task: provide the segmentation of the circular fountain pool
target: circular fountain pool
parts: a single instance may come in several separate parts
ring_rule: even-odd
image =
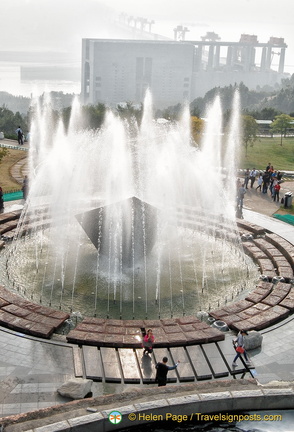
[[[1,259],[9,277],[5,284],[30,300],[67,311],[79,311],[84,315],[129,319],[145,317],[149,319],[182,316],[217,307],[236,297],[258,278],[257,269],[243,253],[235,221],[235,197],[236,189],[235,174],[239,143],[238,101],[236,97],[230,129],[224,140],[220,102],[218,97],[207,113],[204,137],[200,147],[193,141],[190,131],[190,115],[188,109],[184,110],[182,119],[176,123],[155,121],[152,115],[152,96],[147,93],[142,121],[139,126],[133,118],[129,123],[109,111],[102,128],[97,131],[82,131],[76,129],[81,113],[77,103],[73,106],[69,129],[65,132],[62,122],[52,134],[50,103],[41,108],[36,108],[29,153],[30,167],[30,193],[19,222],[17,235]]]

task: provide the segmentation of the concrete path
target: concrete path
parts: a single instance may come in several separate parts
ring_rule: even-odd
[[[59,396],[56,390],[63,382],[74,376],[73,349],[65,344],[42,341],[35,338],[24,337],[26,336],[4,329],[0,329],[0,338],[1,353],[0,362],[0,414],[3,416],[22,413],[59,404],[67,401],[66,399]]]

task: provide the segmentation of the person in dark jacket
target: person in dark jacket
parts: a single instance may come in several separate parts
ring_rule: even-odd
[[[20,126],[19,125],[17,129],[16,130],[16,131],[18,142],[19,145],[23,145],[23,132]]]
[[[167,365],[168,359],[167,357],[163,357],[162,362],[158,362],[156,365],[157,372],[156,373],[156,377],[155,379],[158,384],[158,386],[165,386],[167,382],[167,374],[169,370],[171,370],[176,369],[179,363],[179,361],[173,366],[169,366]]]
[[[4,206],[3,191],[1,186],[0,189],[0,213],[3,213],[4,211]]]

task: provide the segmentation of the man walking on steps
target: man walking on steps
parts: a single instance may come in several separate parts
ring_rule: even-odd
[[[167,374],[169,370],[171,370],[176,369],[180,361],[179,361],[173,366],[169,366],[167,365],[168,359],[167,357],[163,357],[162,362],[158,362],[156,365],[156,369],[157,369],[155,381],[158,383],[158,386],[165,386],[167,382]]]

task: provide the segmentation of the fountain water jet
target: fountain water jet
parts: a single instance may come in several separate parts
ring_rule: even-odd
[[[203,143],[200,148],[195,145],[190,134],[190,115],[187,107],[178,123],[158,122],[153,119],[151,94],[147,93],[140,128],[133,120],[132,125],[109,112],[100,131],[81,131],[77,126],[80,120],[79,105],[75,102],[68,133],[61,122],[53,133],[47,126],[46,119],[50,118],[50,101],[36,110],[30,149],[30,193],[19,224],[19,233],[11,247],[7,257],[8,270],[19,291],[38,301],[66,311],[80,310],[82,314],[124,318],[146,317],[153,318],[190,314],[216,306],[228,295],[233,297],[240,284],[248,280],[258,277],[255,268],[243,254],[237,255],[236,251],[241,248],[234,219],[235,169],[236,154],[239,144],[237,97],[228,141],[224,144],[220,101],[218,97],[207,112]],[[119,203],[126,203],[128,211],[122,212]],[[22,237],[23,230],[29,227],[30,234]],[[137,231],[141,236],[141,245],[138,249]],[[220,229],[220,221],[230,230]],[[156,208],[156,217],[149,216]],[[94,216],[87,220],[89,213]],[[139,228],[135,226],[140,221]]]

